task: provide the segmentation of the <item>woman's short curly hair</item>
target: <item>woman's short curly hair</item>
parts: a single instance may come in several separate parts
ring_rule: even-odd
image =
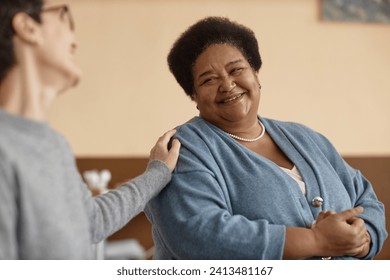
[[[235,47],[240,50],[253,69],[258,72],[262,64],[257,40],[252,30],[242,25],[232,21],[224,17],[207,17],[190,26],[176,41],[170,51],[167,59],[170,70],[187,95],[191,96],[194,92],[193,67],[196,60],[202,52],[212,45],[219,44],[228,44]]]

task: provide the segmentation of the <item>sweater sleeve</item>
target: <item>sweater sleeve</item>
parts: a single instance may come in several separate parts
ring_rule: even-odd
[[[0,149],[0,259],[18,259],[18,247],[16,230],[17,226],[17,199],[15,194],[16,190],[16,186],[13,182],[14,178],[11,165],[4,154],[2,154]]]
[[[188,156],[182,146],[181,154],[178,165],[187,165],[186,171],[176,171],[169,186],[162,191],[160,195],[149,203],[146,212],[153,223],[155,241],[172,257],[178,259],[282,259],[285,236],[285,225],[273,225],[262,219],[255,220],[241,215],[233,214],[227,195],[212,172],[193,156]],[[157,254],[156,258],[166,258]]]
[[[364,211],[361,215],[361,217],[365,222],[367,228],[371,237],[371,245],[369,253],[364,259],[371,259],[375,257],[380,251],[388,235],[386,230],[385,221],[385,212],[384,205],[378,200],[376,195],[370,182],[362,175],[360,171],[349,167],[351,175],[353,179],[353,185],[355,189],[356,193],[356,200],[354,206],[359,206],[359,205],[364,207]]]
[[[90,194],[86,194],[88,202],[90,216],[92,241],[97,243],[121,228],[129,222],[133,217],[142,212],[147,202],[161,191],[171,179],[171,173],[163,161],[154,160],[149,163],[145,172],[141,175],[125,183],[120,187],[105,194],[92,198]]]
[[[370,182],[362,175],[360,171],[351,167],[339,154],[331,142],[325,137],[319,133],[315,133],[315,137],[324,153],[342,181],[349,194],[351,201],[353,207],[361,206],[364,207],[364,211],[360,216],[364,221],[371,237],[371,245],[369,253],[364,259],[372,259],[379,253],[388,235],[385,222],[385,211],[383,203],[376,196],[374,188]]]

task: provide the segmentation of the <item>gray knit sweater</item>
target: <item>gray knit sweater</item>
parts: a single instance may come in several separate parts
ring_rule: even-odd
[[[158,193],[169,181],[172,175],[166,165],[160,161],[154,161],[150,162],[144,174],[126,183],[121,187],[106,194],[93,198],[84,183],[76,167],[72,152],[66,140],[45,123],[32,121],[27,119],[9,114],[0,109],[0,259],[90,259],[94,257],[92,251],[92,244],[102,240],[125,225],[130,219],[142,211],[148,201]]]

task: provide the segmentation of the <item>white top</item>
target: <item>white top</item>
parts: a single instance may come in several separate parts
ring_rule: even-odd
[[[279,167],[283,170],[297,182],[300,188],[304,195],[306,195],[306,190],[305,183],[299,171],[296,167],[295,164],[291,170],[283,167]]]

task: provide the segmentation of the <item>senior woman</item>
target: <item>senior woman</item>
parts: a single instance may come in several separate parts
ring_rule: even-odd
[[[226,18],[210,17],[199,21],[184,32],[174,44],[168,57],[170,70],[186,93],[196,104],[200,114],[178,128],[176,136],[182,144],[179,161],[170,184],[160,195],[149,203],[145,211],[153,225],[153,236],[155,244],[155,259],[296,259],[319,258],[350,259],[354,258],[371,259],[380,251],[387,234],[385,229],[384,206],[377,198],[371,185],[360,173],[349,166],[325,137],[300,124],[273,120],[258,116],[261,84],[257,75],[262,64],[256,38],[251,30]]]

